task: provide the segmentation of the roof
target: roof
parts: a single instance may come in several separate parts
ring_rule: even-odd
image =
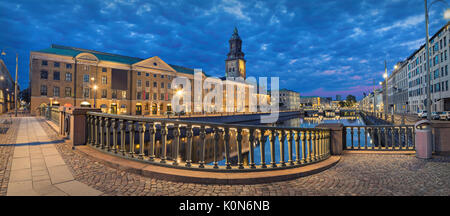
[[[47,53],[52,54],[68,56],[74,57],[81,53],[88,53],[92,54],[102,61],[108,61],[120,63],[127,64],[131,65],[141,61],[146,60],[141,58],[121,55],[109,53],[92,50],[73,47],[58,45],[52,44],[50,48],[43,49],[35,52]],[[194,69],[176,65],[170,64],[168,65],[174,69],[174,70],[180,73],[190,74],[194,75]],[[205,76],[207,76],[204,72]]]

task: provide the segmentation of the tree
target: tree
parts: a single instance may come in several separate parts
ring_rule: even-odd
[[[356,102],[356,97],[352,95],[348,95],[346,98],[346,105],[349,107],[353,106]]]
[[[339,103],[339,107],[345,107],[346,106],[346,102],[342,101],[339,101],[338,105]]]

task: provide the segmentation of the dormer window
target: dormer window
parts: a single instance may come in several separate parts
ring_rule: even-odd
[[[152,64],[155,66],[157,66],[157,63],[155,62]]]

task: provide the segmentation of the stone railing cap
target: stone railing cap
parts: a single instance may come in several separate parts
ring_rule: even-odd
[[[76,107],[72,108],[69,108],[67,111],[67,113],[74,115],[83,115],[87,113],[88,112],[101,112],[101,109],[99,108],[80,107]]]

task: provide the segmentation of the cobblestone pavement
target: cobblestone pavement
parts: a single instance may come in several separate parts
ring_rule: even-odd
[[[4,134],[0,134],[0,196],[6,196],[9,179],[11,168],[12,161],[12,157],[14,152],[14,146],[11,144],[14,144],[16,139],[19,123],[19,119],[12,118],[12,123],[9,127],[8,131]],[[6,118],[5,115],[0,116],[0,121]],[[2,127],[7,125],[0,125]]]
[[[450,195],[450,157],[439,157],[426,161],[420,160],[410,155],[353,154],[345,154],[339,163],[333,167],[320,173],[288,181],[264,184],[250,185],[212,185],[172,182],[150,178],[108,167],[98,162],[93,161],[76,151],[71,150],[71,146],[67,142],[56,145],[66,163],[72,170],[75,179],[105,193],[102,195],[149,195],[153,196],[162,195],[168,196],[179,195],[193,196],[202,195],[226,195],[230,196],[243,195],[255,196],[276,195],[371,195],[442,195],[446,196]],[[56,133],[43,123],[44,129],[57,140]]]

